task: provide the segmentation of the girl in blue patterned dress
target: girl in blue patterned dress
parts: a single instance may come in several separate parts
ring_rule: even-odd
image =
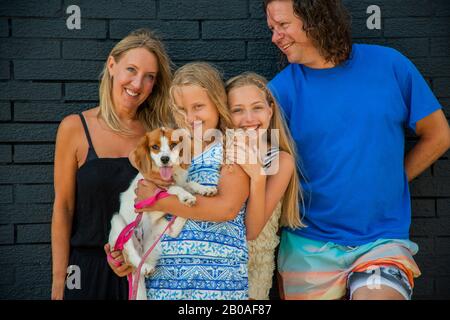
[[[160,200],[153,206],[143,211],[163,211],[188,219],[181,233],[175,239],[165,234],[161,241],[162,254],[154,272],[146,281],[148,299],[163,299],[168,300],[187,299],[194,300],[217,299],[248,299],[248,273],[247,269],[248,255],[245,224],[245,202],[249,193],[249,179],[243,170],[237,165],[223,165],[223,142],[216,138],[213,142],[203,143],[202,152],[193,156],[188,179],[204,185],[218,186],[218,194],[213,197],[196,196],[198,200],[194,206],[188,207],[182,204],[173,196]],[[170,95],[175,117],[179,126],[187,126],[191,132],[201,129],[203,134],[209,129],[218,129],[224,134],[226,128],[232,127],[224,84],[218,71],[207,63],[191,63],[182,67],[175,73]],[[152,182],[146,181],[140,183],[137,193],[137,201],[153,196],[156,187]]]

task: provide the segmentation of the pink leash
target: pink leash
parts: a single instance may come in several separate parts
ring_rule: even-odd
[[[129,300],[136,300],[138,286],[138,282],[140,277],[141,269],[146,259],[153,250],[162,237],[165,233],[176,220],[176,216],[174,216],[163,231],[158,238],[152,245],[145,253],[141,260],[140,264],[134,273],[135,277],[133,282],[133,275],[129,274],[127,277],[129,285]],[[139,224],[142,218],[142,213],[138,213],[136,219],[124,228],[117,238],[116,243],[114,247],[114,251],[122,251],[124,246],[129,240],[132,236],[136,228]],[[157,201],[164,198],[171,196],[166,191],[158,188],[153,196],[137,203],[133,206],[137,209],[141,209],[153,205]],[[121,262],[117,261],[112,256],[110,252],[107,256],[108,261],[117,267],[122,266]]]

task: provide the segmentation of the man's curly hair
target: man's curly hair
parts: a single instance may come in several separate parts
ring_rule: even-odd
[[[291,1],[293,4],[294,14],[302,20],[303,24],[303,28],[309,38],[327,62],[331,62],[336,65],[340,65],[348,59],[352,50],[351,29],[351,20],[350,15],[340,0],[264,0],[264,10],[266,13],[268,4],[274,1]]]

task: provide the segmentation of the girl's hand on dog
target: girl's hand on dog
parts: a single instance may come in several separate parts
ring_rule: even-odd
[[[110,267],[114,272],[117,276],[122,277],[126,276],[134,271],[132,266],[125,263],[124,262],[124,258],[121,251],[115,251],[111,252],[110,249],[110,245],[106,244],[104,247],[105,252],[108,256],[109,252],[113,258],[117,261],[121,263],[121,265],[117,267],[108,260],[108,263]]]
[[[135,190],[136,197],[135,199],[135,203],[137,203],[153,196],[158,188],[159,187],[152,182],[148,180],[143,179],[138,182],[138,186]],[[158,211],[157,206],[158,208],[158,202],[155,203],[155,204],[150,207],[146,207],[142,209],[135,209],[135,212],[154,211]]]

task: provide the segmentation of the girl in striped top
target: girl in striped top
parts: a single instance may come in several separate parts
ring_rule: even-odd
[[[259,300],[268,299],[275,267],[275,249],[279,242],[278,230],[280,225],[286,227],[297,228],[303,226],[300,218],[299,201],[302,197],[298,176],[297,165],[294,143],[290,135],[277,104],[267,87],[267,80],[263,77],[254,73],[245,73],[231,79],[227,83],[228,102],[234,127],[246,130],[247,136],[251,136],[249,130],[256,130],[258,141],[258,149],[250,141],[240,147],[247,155],[252,152],[256,159],[261,159],[255,164],[240,164],[251,180],[250,193],[247,205],[246,222],[249,257],[248,269],[249,283],[249,298]]]

